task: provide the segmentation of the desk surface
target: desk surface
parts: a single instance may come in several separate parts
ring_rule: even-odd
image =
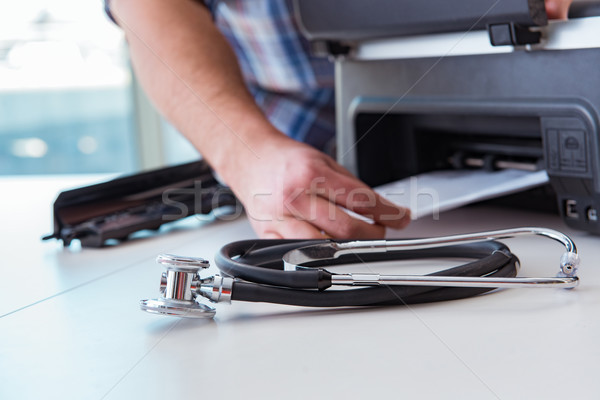
[[[218,304],[216,319],[207,321],[177,319],[142,313],[137,306],[141,298],[155,298],[162,268],[153,261],[160,252],[211,257],[222,245],[232,240],[255,237],[246,220],[202,224],[192,218],[171,229],[168,233],[104,249],[63,249],[58,242],[40,242],[40,236],[51,232],[51,205],[58,190],[82,184],[90,178],[0,178],[2,197],[0,210],[2,254],[0,290],[0,399],[138,399],[200,397],[277,399],[397,397],[408,398],[514,399],[600,399],[598,364],[600,357],[600,267],[596,261],[600,256],[600,238],[567,229],[557,216],[483,206],[470,207],[442,214],[439,220],[417,220],[405,231],[389,233],[393,237],[418,237],[520,226],[548,226],[572,235],[581,253],[580,285],[576,290],[544,289],[512,289],[464,300],[406,307],[325,310],[256,303]],[[524,238],[505,241],[522,260],[524,276],[554,276],[557,270],[562,246],[540,238]]]

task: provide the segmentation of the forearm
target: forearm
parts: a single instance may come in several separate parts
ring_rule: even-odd
[[[311,147],[288,138],[269,123],[246,88],[235,57],[228,43],[214,25],[209,12],[202,6],[190,0],[112,0],[111,11],[118,23],[125,30],[136,75],[160,111],[192,142],[232,188],[247,210],[250,222],[261,237],[307,238],[329,236],[352,238],[366,238],[383,237],[385,227],[401,228],[409,222],[409,214],[406,209],[392,205],[351,175],[332,159]],[[373,220],[372,224],[349,216],[344,209],[352,210]]]
[[[144,88],[157,107],[202,153],[205,158],[226,178],[240,168],[229,155],[234,153],[239,160],[260,159],[264,144],[283,139],[283,135],[272,127],[263,115],[246,88],[234,54],[226,40],[213,24],[210,14],[203,6],[190,0],[112,0],[111,9],[113,15],[126,34],[135,71]]]

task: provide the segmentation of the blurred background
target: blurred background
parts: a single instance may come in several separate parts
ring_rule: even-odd
[[[198,153],[168,124],[157,114],[133,78],[122,31],[105,16],[102,0],[21,0],[17,2],[0,2],[0,175],[115,173],[124,173],[192,160],[199,157]]]

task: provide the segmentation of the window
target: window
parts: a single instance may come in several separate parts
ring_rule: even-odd
[[[122,31],[111,23],[104,14],[101,0],[28,0],[23,2],[1,2],[0,7],[0,174],[92,173],[105,172],[128,172],[138,169],[138,159],[135,131],[132,80]]]

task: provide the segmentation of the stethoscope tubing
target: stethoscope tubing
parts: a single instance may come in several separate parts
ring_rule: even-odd
[[[215,259],[218,268],[227,276],[235,278],[232,300],[264,301],[288,304],[323,306],[356,305],[423,302],[438,299],[467,297],[502,287],[558,287],[571,288],[578,285],[576,271],[579,260],[575,244],[567,235],[551,229],[534,227],[509,229],[422,239],[383,240],[371,241],[295,240],[251,240],[229,243],[218,252]],[[516,277],[520,262],[510,251],[507,246],[494,240],[516,237],[524,235],[536,235],[546,237],[562,243],[567,251],[561,259],[561,269],[558,276],[538,278]],[[384,275],[372,272],[371,262],[423,258],[450,258],[454,257],[476,259],[470,263],[424,276],[406,275]],[[368,273],[335,274],[324,267],[353,263],[364,263]],[[325,291],[333,285],[356,286],[368,286],[361,289],[334,291]],[[432,292],[439,292],[437,297],[432,296]]]
[[[424,250],[408,250],[400,252],[376,253],[363,254],[359,257],[353,254],[345,254],[335,259],[314,263],[311,268],[295,271],[285,271],[282,259],[283,255],[295,248],[332,242],[328,240],[309,241],[297,240],[252,240],[231,243],[223,247],[215,257],[215,263],[224,275],[235,278],[231,295],[231,300],[278,303],[282,304],[321,307],[403,304],[410,304],[468,297],[487,292],[496,288],[464,288],[428,286],[393,286],[389,285],[341,290],[326,290],[337,275],[321,267],[353,263],[365,263],[365,267],[370,269],[373,262],[425,258],[475,258],[476,260],[462,265],[434,273],[427,276],[462,277],[492,276],[500,278],[516,276],[518,260],[504,244],[492,241],[456,246],[447,246]]]

